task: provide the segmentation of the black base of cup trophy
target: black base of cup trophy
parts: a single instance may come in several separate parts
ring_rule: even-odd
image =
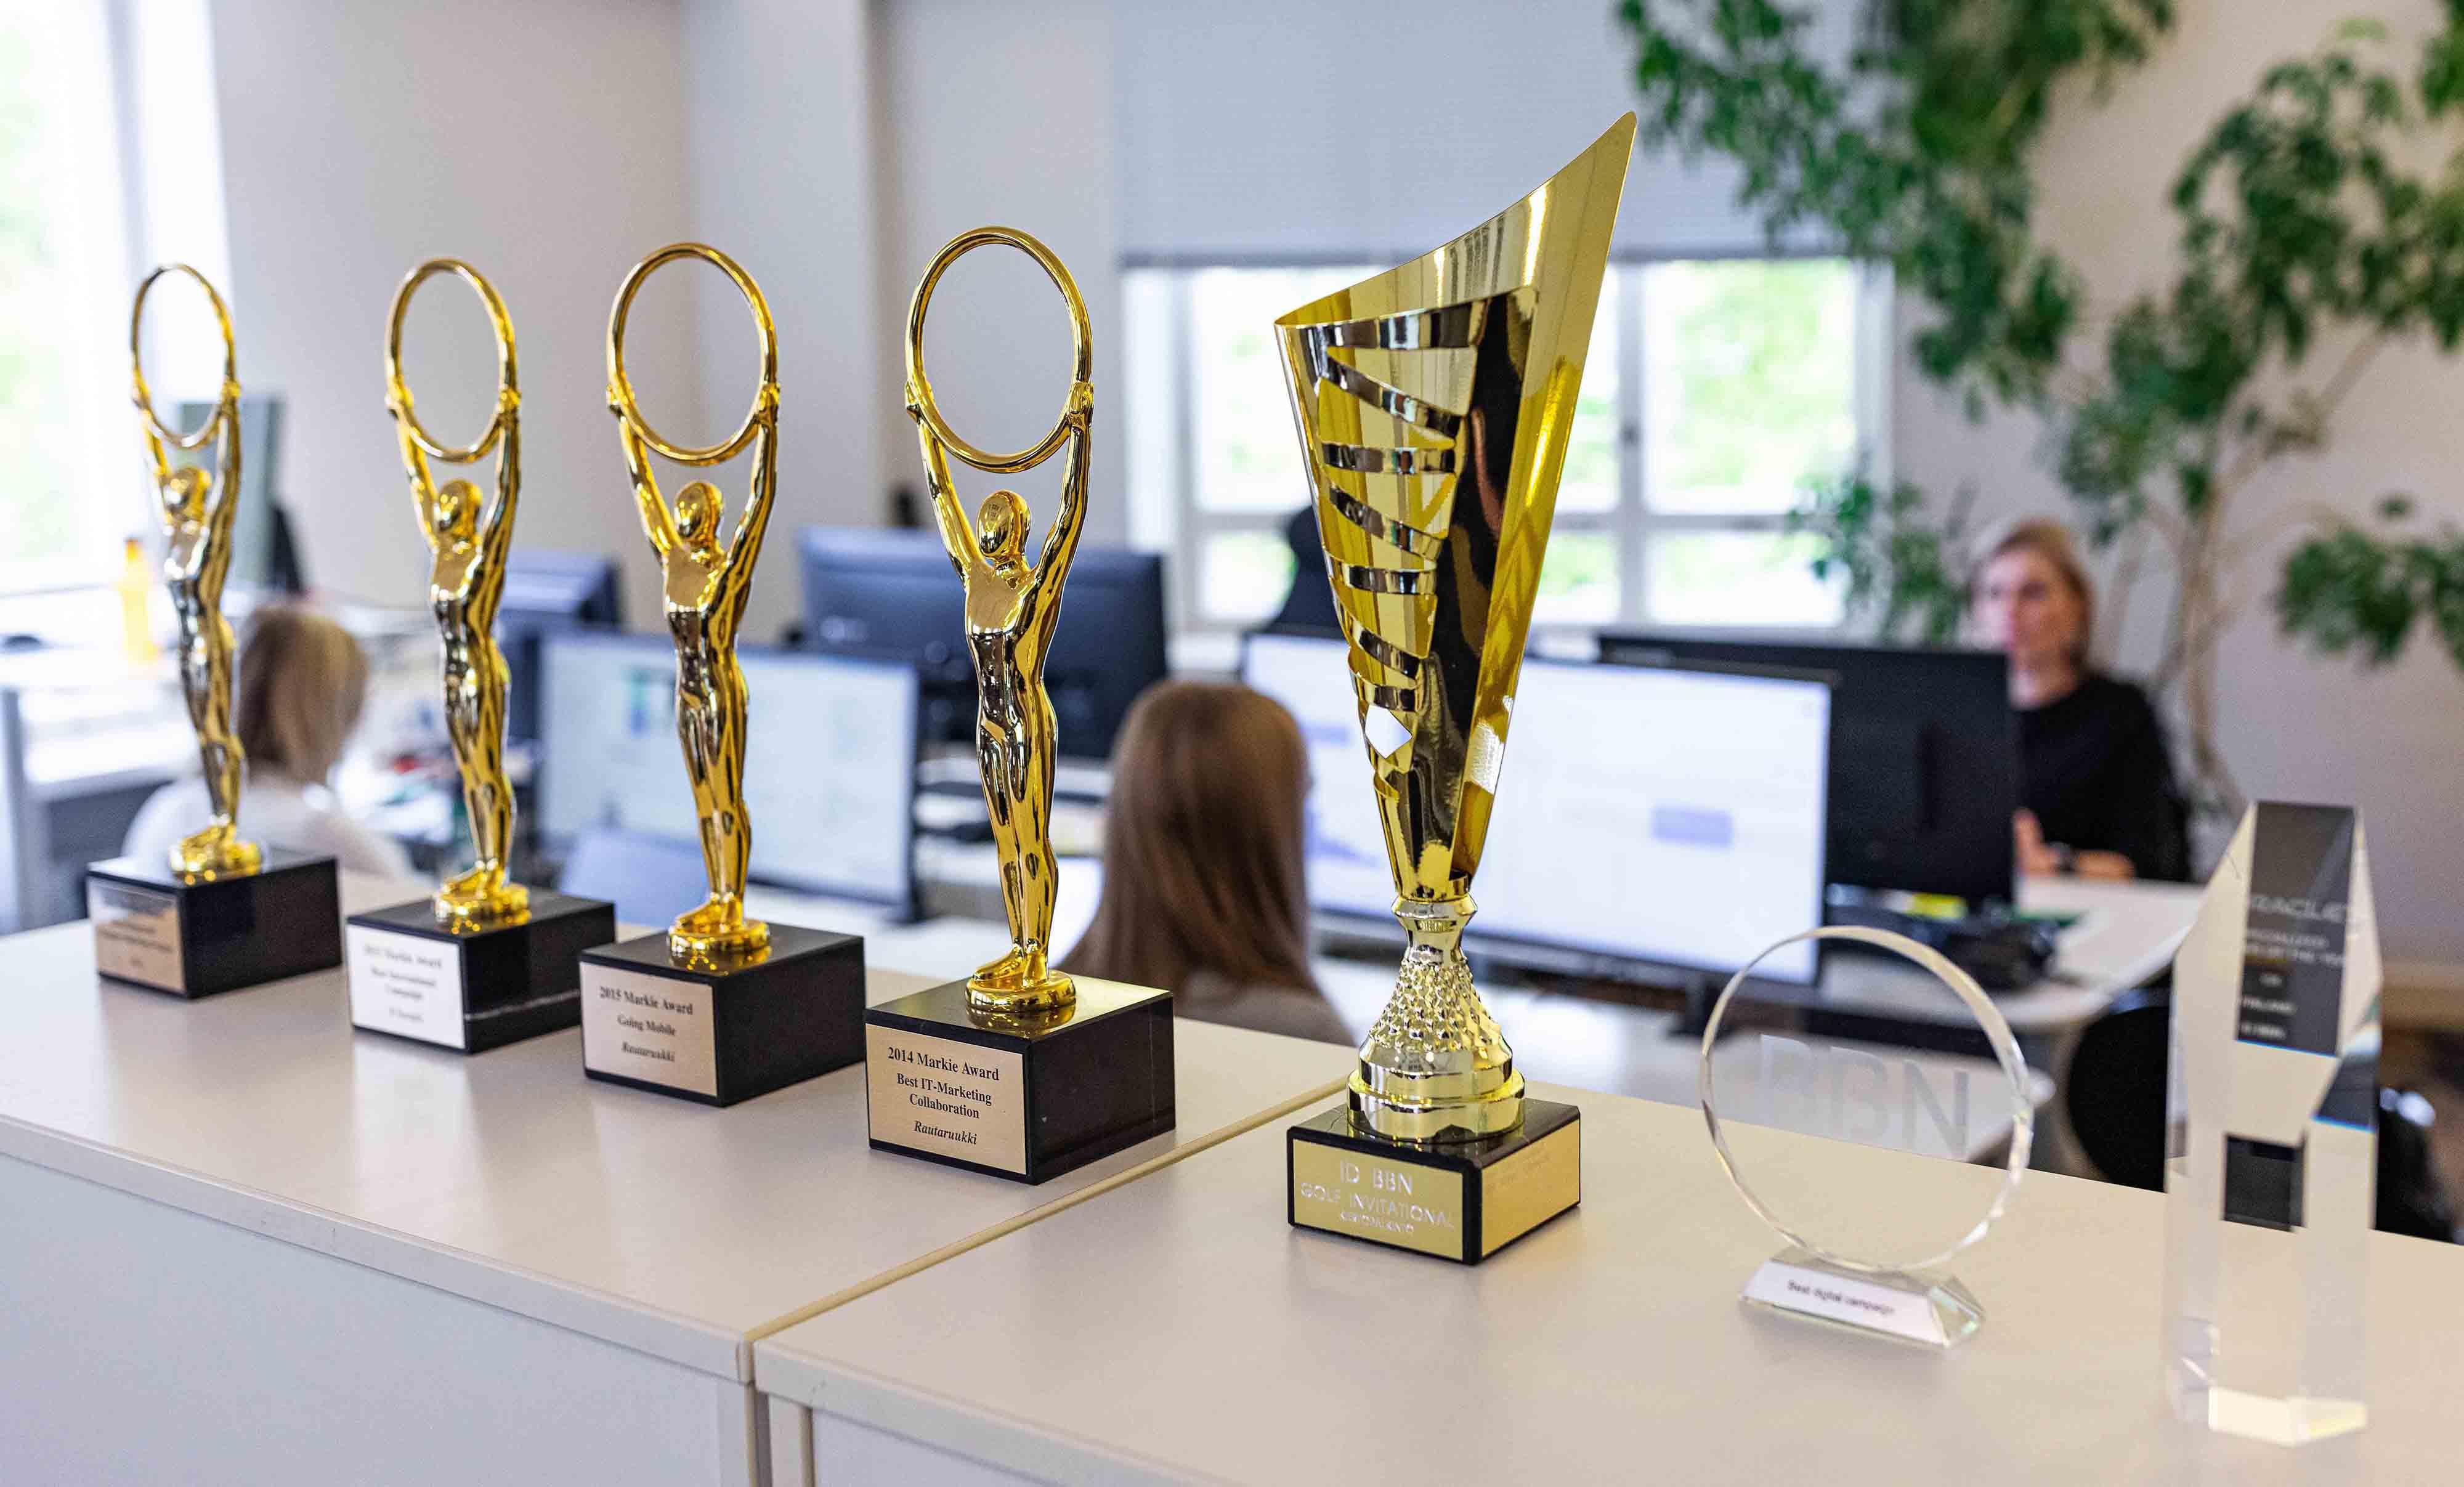
[[[1172,1129],[1177,1119],[1171,992],[1082,976],[1071,1007],[1040,1018],[972,1011],[965,980],[949,983],[870,1008],[865,1016],[869,1144],[872,1148],[1029,1184],[1041,1183]]]
[[[96,970],[104,976],[194,999],[336,967],[344,959],[336,859],[266,848],[256,871],[237,875],[184,876],[158,859],[119,858],[88,865],[85,887],[87,910],[95,937]]]
[[[586,950],[579,956],[584,1070],[589,1078],[718,1106],[730,1105],[852,1064],[864,1054],[865,962],[862,937],[772,923],[767,950],[747,958],[708,961],[672,956],[665,931]]]
[[[474,1054],[578,1023],[581,1018],[579,958],[583,951],[610,942],[616,932],[614,907],[606,902],[533,889],[526,915],[511,922],[463,929],[440,927],[428,897],[350,917],[346,924],[351,1016],[355,1027]]]
[[[1581,1201],[1580,1113],[1574,1105],[1526,1098],[1522,1126],[1507,1133],[1461,1142],[1414,1142],[1395,1140],[1355,1128],[1347,1104],[1287,1128],[1287,1220],[1293,1225],[1474,1265]]]

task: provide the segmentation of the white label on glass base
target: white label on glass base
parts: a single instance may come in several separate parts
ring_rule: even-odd
[[[1743,1293],[1747,1300],[1935,1346],[1948,1345],[1939,1315],[1926,1293],[1790,1264],[1774,1258],[1759,1267]]]
[[[89,877],[86,882],[87,915],[93,925],[96,969],[101,974],[177,992],[186,991],[177,898],[173,894]]]
[[[870,1136],[874,1140],[1023,1175],[1026,1170],[1023,1058],[1017,1053],[867,1023],[867,1079]]]
[[[713,989],[707,983],[585,962],[581,965],[584,1063],[587,1069],[716,1098]]]
[[[451,943],[360,924],[346,925],[346,948],[352,1021],[354,1025],[459,1049],[468,1047],[459,948]]]

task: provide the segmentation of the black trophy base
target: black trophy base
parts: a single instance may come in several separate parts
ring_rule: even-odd
[[[258,870],[245,875],[191,878],[175,872],[163,861],[120,858],[88,865],[86,877],[87,914],[94,928],[96,969],[101,975],[193,999],[333,968],[344,958],[336,860],[267,848]]]
[[[670,952],[665,931],[587,950],[580,955],[582,1027],[585,1071],[589,1078],[718,1106],[731,1105],[851,1064],[864,1055],[865,954],[860,937],[773,923],[767,951],[749,961],[679,963]]]
[[[1579,1111],[1573,1105],[1526,1098],[1523,1126],[1508,1134],[1464,1143],[1414,1145],[1354,1130],[1347,1104],[1287,1128],[1287,1219],[1293,1225],[1474,1265],[1581,1201]]]
[[[346,927],[352,1021],[359,1028],[474,1054],[580,1022],[580,953],[615,938],[615,913],[610,903],[534,889],[527,916],[517,922],[457,930],[438,926],[430,898],[351,916]]]
[[[865,1014],[869,1145],[875,1148],[1037,1185],[1173,1128],[1177,1120],[1171,992],[1080,976],[1075,1004],[1057,1020],[1002,1017],[970,1011],[965,981],[949,983],[871,1008]]]

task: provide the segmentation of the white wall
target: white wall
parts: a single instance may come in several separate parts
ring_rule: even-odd
[[[885,381],[878,362],[873,223],[876,214],[869,66],[871,8],[863,0],[687,0],[685,104],[693,233],[738,261],[762,288],[780,341],[781,430],[778,494],[747,623],[747,636],[767,639],[802,607],[792,532],[801,524],[875,524],[885,510],[877,434]],[[711,443],[734,430],[755,389],[754,335],[738,296],[715,274],[699,273],[698,358],[704,429],[693,442]],[[721,484],[732,502],[744,498],[750,475],[738,462]]]
[[[2278,638],[2267,608],[2287,539],[2259,549],[2240,571],[2259,601],[2224,642],[2219,665],[2224,750],[2243,788],[2255,797],[2357,803],[2365,814],[2386,951],[2400,975],[2463,987],[2464,919],[2455,903],[2464,862],[2464,676],[2432,642],[2382,674],[2307,655]],[[2182,0],[2174,29],[2149,66],[2123,76],[2101,105],[2082,88],[2059,100],[2037,162],[2038,206],[2049,241],[2086,275],[2095,310],[2109,312],[2135,292],[2161,289],[2175,259],[2167,196],[2178,164],[2231,103],[2247,96],[2268,64],[2316,49],[2336,22],[2361,9],[2388,18],[2398,34],[2383,54],[2391,71],[2411,75],[2421,35],[2438,15],[2433,0],[2386,0],[2364,8],[2330,0],[2255,6],[2226,0]],[[2453,413],[2464,385],[2464,364],[2415,343],[2382,354],[2334,422],[2331,447],[2313,457],[2286,457],[2247,489],[2237,531],[2265,526],[2263,514],[2317,503],[2358,514],[2387,490],[2413,491],[2444,520],[2464,512],[2453,478],[2464,466],[2464,424]],[[1977,426],[1903,363],[1895,406],[1895,457],[1901,473],[1944,494],[1972,483],[1983,514],[2068,513],[2069,505],[2046,471],[2035,421],[2002,416]],[[2114,639],[2122,670],[2145,669],[2155,662],[2167,593],[2158,586],[2140,593]],[[2346,347],[2331,341],[2314,351],[2302,383],[2315,386]]]
[[[650,249],[686,233],[683,32],[677,0],[215,0],[212,32],[241,377],[251,391],[284,392],[290,402],[281,483],[303,542],[312,583],[338,594],[399,603],[423,601],[426,565],[384,404],[384,317],[395,284],[415,262],[440,253],[466,257],[499,288],[517,327],[524,402],[525,491],[517,540],[526,545],[615,551],[626,558],[634,615],[655,615],[655,584],[632,510],[612,421],[604,408],[605,322],[611,296],[626,269]],[[478,426],[494,398],[494,370],[475,303],[457,285],[430,284],[414,309],[410,383],[433,432],[459,443]],[[643,324],[627,344],[633,367],[681,366],[693,353],[681,317]],[[697,381],[654,379],[664,419],[698,424]],[[173,234],[158,223],[154,240],[170,250]]]

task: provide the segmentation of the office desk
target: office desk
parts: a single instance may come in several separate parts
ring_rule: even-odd
[[[2057,953],[2048,974],[2034,986],[1993,995],[1994,1004],[2017,1034],[2051,1039],[2074,1032],[2102,1014],[2117,997],[2165,971],[2195,917],[2204,886],[2140,882],[2104,883],[2074,878],[2027,877],[2022,882],[2018,900],[2024,912],[2080,916],[2058,936]],[[1928,974],[1894,958],[1864,954],[1829,956],[1815,1005],[1910,1023],[1973,1024],[1963,1005]]]
[[[2453,1342],[2464,1297],[2464,1252],[2394,1236],[2373,1236],[2371,1426],[2359,1435],[2293,1452],[2181,1431],[2166,1415],[2158,1366],[2163,1199],[2155,1194],[2041,1174],[2031,1179],[2003,1223],[1955,1268],[1989,1313],[1983,1332],[1958,1351],[1938,1355],[1744,1308],[1738,1291],[1777,1244],[1727,1187],[1694,1114],[1644,1102],[1535,1089],[1583,1105],[1585,1201],[1475,1269],[1287,1226],[1282,1125],[1270,1125],[756,1345],[756,1381],[780,1417],[806,1416],[813,1456],[774,1455],[773,1483],[894,1482],[1506,1482],[2119,1484],[2429,1483],[2455,1479]],[[1887,1204],[1991,1184],[1992,1171],[1799,1136],[1773,1136]]]
[[[750,1482],[763,1446],[749,1387],[752,1340],[1001,1230],[1056,1212],[1102,1182],[1149,1170],[1335,1086],[1346,1050],[1193,1022],[1177,1028],[1179,1129],[1035,1189],[869,1150],[860,1065],[722,1111],[584,1079],[575,1030],[470,1057],[351,1029],[339,970],[191,1003],[96,978],[87,926],[76,922],[0,942],[0,1427],[10,1480]],[[401,901],[424,887],[345,876],[346,909]],[[869,978],[874,1000],[916,990],[924,980],[882,972]]]

